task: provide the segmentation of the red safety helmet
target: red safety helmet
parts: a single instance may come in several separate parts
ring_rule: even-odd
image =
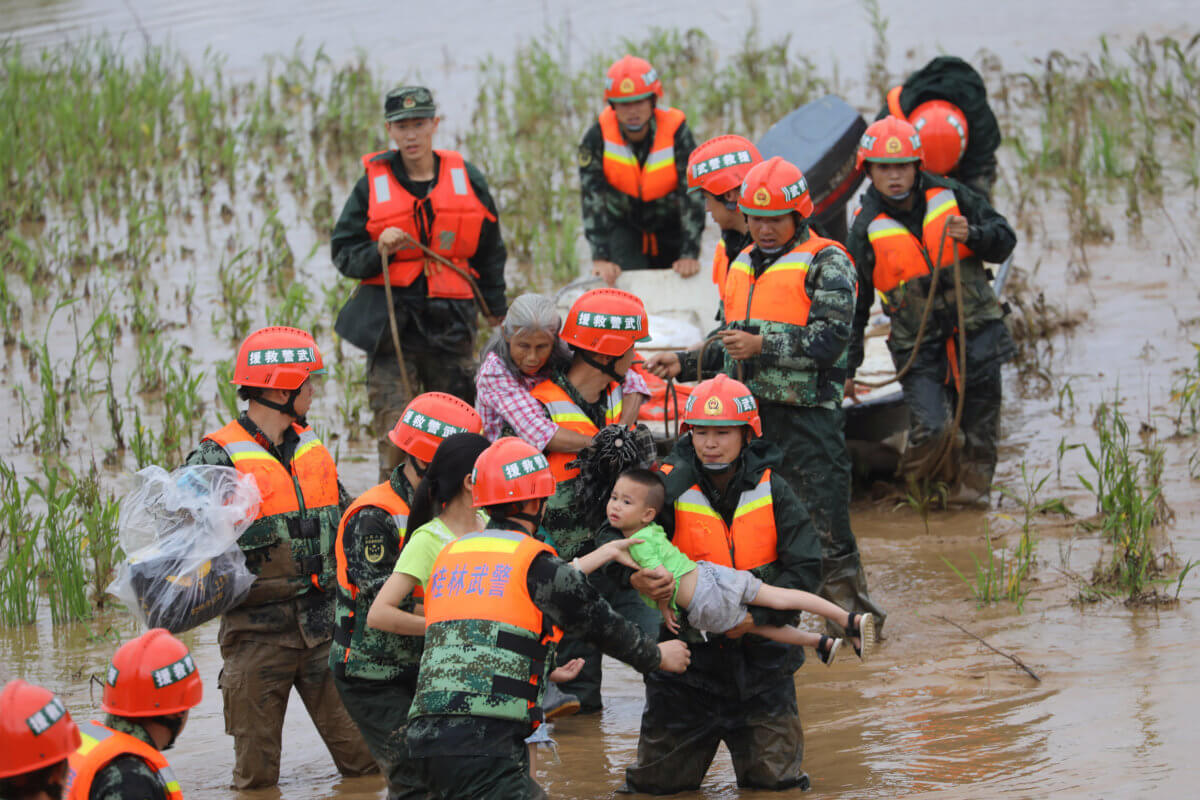
[[[930,100],[916,107],[908,117],[919,137],[922,145],[924,169],[940,175],[945,175],[954,170],[966,150],[968,139],[968,127],[965,115],[956,105],[944,100]]]
[[[759,150],[750,140],[738,135],[722,135],[709,140],[694,149],[688,159],[687,172],[688,193],[704,190],[718,197],[730,191],[738,189],[751,168],[763,160]]]
[[[261,329],[250,334],[241,345],[234,368],[232,385],[288,390],[298,389],[310,375],[324,372],[322,357],[314,338],[306,331],[292,327],[274,326]]]
[[[623,356],[635,343],[648,335],[648,317],[643,303],[634,293],[614,288],[600,288],[586,292],[575,301],[569,310],[559,337],[567,344],[575,348],[610,356]]]
[[[0,693],[0,779],[33,772],[61,761],[77,750],[82,744],[79,730],[59,698],[45,688],[18,679],[8,682]]]
[[[921,138],[912,124],[898,117],[888,116],[871,124],[861,137],[856,156],[856,169],[862,169],[864,162],[899,163],[917,162],[919,166],[923,161]]]
[[[197,705],[202,698],[202,683],[187,646],[165,629],[154,628],[122,645],[114,655],[106,676],[101,707],[105,712],[124,717],[153,717],[181,713]]]
[[[652,96],[657,98],[662,96],[662,85],[657,73],[648,61],[628,54],[612,64],[606,74],[604,98],[608,103],[622,103],[638,101]]]
[[[482,433],[482,420],[473,407],[458,397],[442,392],[427,392],[413,399],[405,409],[400,419],[388,434],[389,440],[401,450],[426,463],[431,462],[440,443],[450,435],[463,432]]]
[[[472,474],[472,497],[475,508],[531,499],[548,498],[555,493],[556,483],[545,455],[523,440],[517,437],[502,437],[489,446],[477,459]]]
[[[752,216],[780,216],[794,211],[806,218],[812,214],[814,209],[805,177],[799,168],[778,155],[753,167],[746,175],[741,187],[739,207],[744,214]]]
[[[724,374],[697,384],[688,398],[681,426],[681,433],[693,426],[730,426],[749,425],[755,436],[762,436],[762,425],[756,399],[746,385]]]

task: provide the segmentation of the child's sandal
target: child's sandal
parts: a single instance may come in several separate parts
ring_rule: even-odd
[[[865,663],[876,642],[875,623],[873,615],[869,613],[858,614],[850,613],[847,620],[846,635],[852,640],[857,637],[859,644],[853,646],[855,653]]]
[[[837,652],[841,645],[843,639],[831,637],[826,635],[821,635],[817,646],[815,650],[820,661],[827,666],[831,666],[836,657]]]

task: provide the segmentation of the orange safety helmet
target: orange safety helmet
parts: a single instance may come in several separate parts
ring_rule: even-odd
[[[705,142],[693,150],[688,160],[687,171],[688,194],[703,190],[719,197],[730,191],[738,189],[751,168],[763,160],[758,148],[745,137],[730,134],[716,137]]]
[[[569,346],[600,354],[618,357],[626,354],[635,343],[648,335],[648,317],[643,303],[634,293],[614,288],[601,288],[587,291],[575,301],[569,310],[559,337]]]
[[[324,372],[322,357],[314,338],[306,331],[292,327],[274,326],[261,329],[250,334],[243,342],[238,352],[231,384],[242,386],[289,390],[298,389],[311,374],[319,374]]]
[[[744,214],[752,216],[779,216],[795,211],[805,218],[813,214],[814,206],[809,193],[806,179],[799,168],[778,155],[753,167],[746,175],[741,187],[739,207]]]
[[[0,694],[0,779],[32,772],[62,761],[77,750],[82,744],[79,730],[59,698],[45,688],[17,679],[6,684]]]
[[[681,426],[681,433],[693,426],[730,426],[749,425],[755,436],[762,436],[762,425],[756,399],[746,385],[724,374],[720,374],[715,377],[697,384],[688,398]]]
[[[940,175],[945,175],[954,170],[966,150],[968,139],[968,127],[965,115],[956,105],[944,100],[931,100],[917,106],[909,116],[909,121],[919,135],[922,144],[924,169]]]
[[[893,163],[918,162],[918,169],[923,162],[923,151],[920,137],[913,125],[901,118],[888,116],[871,124],[862,135],[856,156],[856,170],[863,167],[864,162]]]
[[[545,455],[520,438],[510,436],[500,438],[493,443],[477,458],[472,474],[472,497],[474,507],[482,507],[531,499],[548,498],[556,492],[556,483]]]
[[[657,73],[648,61],[628,54],[612,64],[606,74],[604,98],[608,103],[621,103],[632,102],[651,97],[662,97],[662,85]]]
[[[187,646],[165,629],[155,628],[123,644],[114,655],[106,676],[101,706],[105,712],[124,717],[156,717],[184,712],[198,704],[202,696],[202,683]]]
[[[426,463],[432,460],[437,449],[443,440],[453,434],[467,432],[479,434],[483,430],[482,420],[473,407],[460,398],[443,392],[427,392],[413,399],[405,409],[400,419],[388,434],[389,440],[402,451]]]

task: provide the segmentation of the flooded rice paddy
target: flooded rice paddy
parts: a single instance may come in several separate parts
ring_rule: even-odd
[[[1037,551],[1022,614],[1009,603],[980,608],[947,561],[969,576],[986,547],[985,525],[998,545],[1014,545],[1024,517],[1016,502],[994,498],[989,512],[933,512],[927,520],[895,500],[857,503],[852,517],[876,599],[888,610],[887,639],[872,663],[806,664],[796,675],[813,798],[1194,797],[1195,720],[1200,698],[1194,662],[1200,643],[1196,576],[1182,582],[1178,605],[1126,606],[1119,599],[1080,604],[1081,583],[1111,547],[1057,515],[1036,520]],[[1162,207],[1145,202],[1141,230],[1125,225],[1122,195],[1096,191],[1091,201],[1113,234],[1078,248],[1064,198],[1046,191],[1036,211],[1023,213],[1017,262],[1029,284],[1083,323],[1042,346],[1033,378],[1008,368],[999,483],[1021,496],[1022,473],[1049,477],[1040,498],[1061,497],[1080,518],[1095,514],[1095,500],[1078,479],[1091,473],[1082,450],[1063,450],[1063,443],[1094,443],[1093,415],[1119,392],[1123,413],[1164,449],[1163,495],[1175,516],[1156,533],[1181,564],[1200,557],[1197,435],[1174,435],[1172,387],[1180,370],[1196,364],[1192,341],[1200,341],[1195,187],[1168,175]],[[232,72],[256,76],[266,54],[323,45],[336,62],[357,46],[381,62],[384,82],[418,75],[436,87],[454,131],[465,129],[474,98],[477,58],[489,52],[501,58],[542,26],[567,24],[580,53],[638,34],[630,18],[671,27],[699,26],[717,41],[741,34],[750,8],[713,3],[608,3],[405,4],[395,31],[369,21],[394,11],[395,5],[217,3],[59,2],[3,1],[0,10],[6,34],[34,49],[107,32],[133,53],[144,40],[171,41],[194,59],[210,46],[226,55]],[[898,19],[913,6],[885,3],[893,72],[903,72],[944,47],[968,56],[985,47],[1014,68],[1057,47],[1074,54],[1093,51],[1101,33],[1126,44],[1139,33],[1180,35],[1193,21],[1184,3],[1154,3],[1152,13],[1129,14],[1127,4],[939,3]],[[642,698],[641,679],[623,665],[609,664],[603,714],[566,720],[553,727],[559,750],[538,772],[552,798],[612,797],[635,753]],[[52,626],[44,608],[36,625],[0,628],[0,681],[17,675],[56,689],[80,720],[98,714],[99,687],[88,684],[133,625],[120,611],[104,610],[86,622]],[[195,252],[158,277],[158,303],[177,312],[189,286],[195,286],[193,323],[182,316],[165,333],[210,366],[232,346],[208,324],[223,302],[212,276],[226,252],[228,232],[218,226],[214,218],[173,222],[172,238]],[[215,623],[185,634],[206,684],[206,694],[170,758],[189,797],[231,798],[232,741],[223,733]],[[869,107],[854,52],[865,52],[871,43],[859,3],[762,3],[752,7],[771,34],[789,29],[823,72],[838,63],[853,102]],[[375,798],[383,795],[381,779],[340,779],[298,701],[293,701],[286,728],[280,786],[245,798]],[[41,463],[28,445],[16,446],[27,423],[16,400],[18,389],[36,403],[39,384],[19,346],[7,346],[0,377],[10,408],[3,426],[8,460],[31,476]],[[335,432],[343,480],[353,493],[374,483],[374,444],[344,434],[338,385],[329,380],[313,418]],[[316,295],[335,277],[319,229],[314,225],[287,231],[298,281],[310,283]],[[107,422],[99,405],[93,414],[76,413],[67,431],[73,459],[83,450],[102,463]],[[739,791],[723,750],[696,798],[791,796]],[[224,413],[211,371],[205,373],[198,432],[210,429]],[[1006,148],[997,206],[1007,214],[1017,202],[1016,157]],[[49,327],[47,350],[60,364],[76,352],[76,331],[62,325]],[[942,619],[958,622],[1000,650],[1017,656],[1042,679],[1035,680]],[[32,338],[47,329],[50,305],[30,305],[22,324]],[[125,336],[117,382],[134,381],[139,350]],[[231,203],[248,238],[263,225],[262,211],[244,210],[245,197]],[[119,492],[128,479],[100,465],[104,485]],[[335,213],[349,187],[342,180],[331,189]],[[420,41],[400,44],[403,30],[420,30]],[[361,356],[346,347],[340,357],[352,363]],[[114,301],[126,326],[125,297]]]

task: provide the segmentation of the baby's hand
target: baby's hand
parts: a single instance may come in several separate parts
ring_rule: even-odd
[[[614,561],[632,569],[636,570],[640,569],[640,565],[627,553],[630,547],[636,544],[644,543],[645,540],[636,538],[630,538],[611,541],[603,546],[608,549],[609,560]]]
[[[585,663],[583,658],[575,658],[556,668],[549,675],[549,680],[557,683],[568,682],[578,677]]]
[[[664,623],[668,629],[674,634],[678,634],[680,630],[680,626],[673,609],[669,607],[663,608],[663,612]]]

